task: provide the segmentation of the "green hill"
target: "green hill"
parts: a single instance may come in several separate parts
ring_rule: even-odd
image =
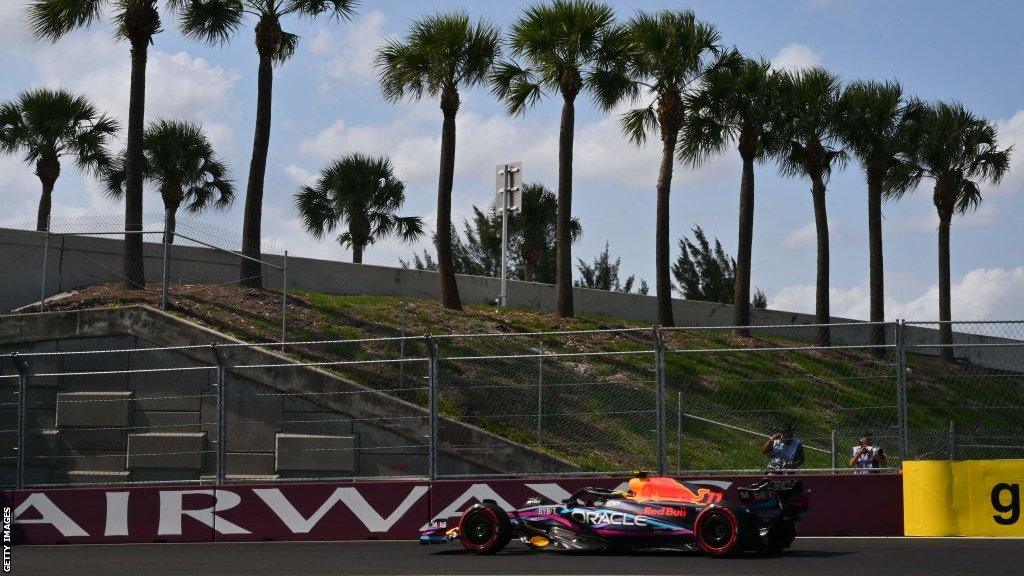
[[[292,341],[375,339],[371,341],[288,345],[285,352],[298,360],[322,362],[358,362],[404,358],[407,362],[336,364],[327,369],[426,406],[426,346],[424,338],[399,343],[394,337],[431,335],[439,353],[439,405],[443,414],[564,458],[583,468],[599,471],[650,469],[656,466],[654,330],[609,318],[566,319],[529,310],[470,305],[464,312],[450,312],[431,300],[301,293],[289,297],[287,337]],[[821,350],[807,347],[807,328],[755,330],[750,337],[738,337],[725,330],[691,329],[664,331],[668,466],[686,469],[749,469],[764,465],[759,450],[765,434],[782,422],[794,422],[807,448],[807,468],[831,465],[831,441],[835,430],[838,465],[842,466],[860,432],[869,428],[895,461],[899,459],[896,362],[892,349],[879,357],[864,349]],[[960,456],[984,457],[1019,455],[1024,421],[1024,375],[965,363],[946,365],[936,358],[910,354],[907,359],[910,436],[909,457],[945,456],[949,451],[946,432],[952,420],[962,437],[986,438],[964,446]],[[250,342],[277,342],[280,337],[281,294],[233,287],[175,286],[172,313]],[[128,293],[111,284],[76,291],[51,303],[50,309],[158,303],[159,289]],[[467,450],[487,450],[486,446],[463,446]]]

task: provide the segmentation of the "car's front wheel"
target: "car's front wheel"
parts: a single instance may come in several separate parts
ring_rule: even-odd
[[[499,551],[507,545],[511,539],[512,533],[511,523],[507,514],[502,508],[490,502],[476,504],[465,511],[460,520],[459,527],[459,537],[462,544],[467,550],[479,554],[493,554]]]

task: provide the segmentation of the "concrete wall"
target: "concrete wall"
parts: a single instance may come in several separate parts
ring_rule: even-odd
[[[288,288],[341,295],[362,294],[399,296],[405,294],[412,298],[440,298],[437,273],[392,267],[292,257],[288,261]],[[47,252],[46,295],[50,296],[74,288],[119,280],[122,265],[120,240],[96,237],[50,236]],[[0,287],[0,311],[10,310],[38,301],[41,293],[44,237],[41,233],[0,228],[0,269],[6,282]],[[171,278],[173,282],[216,283],[238,281],[238,257],[204,248],[174,246],[172,250]],[[656,323],[656,297],[575,288],[575,310],[578,315],[607,316],[631,321]],[[675,300],[673,306],[677,326],[730,325],[733,308],[729,305],[689,300]],[[511,306],[547,311],[555,310],[556,295],[554,285],[515,281],[509,281],[509,302]],[[463,302],[481,304],[495,300],[500,292],[500,281],[495,278],[459,275],[458,282]],[[813,322],[813,315],[756,310],[753,321],[759,324],[788,324]],[[163,248],[159,244],[145,243],[146,279],[152,283],[160,283]],[[269,268],[263,270],[267,287],[279,287],[282,280],[280,271]],[[269,255],[265,259],[274,264],[282,264],[282,257]]]

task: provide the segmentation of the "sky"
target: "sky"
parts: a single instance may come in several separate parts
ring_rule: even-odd
[[[952,236],[953,316],[960,320],[1024,319],[1024,231],[1019,217],[1024,211],[1024,38],[1020,33],[1024,4],[1013,0],[978,4],[953,0],[862,0],[690,1],[630,0],[611,3],[622,20],[639,10],[692,9],[700,19],[716,24],[726,44],[787,69],[822,65],[848,81],[858,79],[898,80],[907,92],[929,101],[956,100],[997,125],[1002,146],[1015,146],[1010,175],[997,188],[985,187],[981,209],[954,222]],[[376,50],[387,38],[402,37],[415,17],[458,9],[506,28],[530,2],[481,0],[471,3],[422,0],[364,0],[352,21],[285,19],[283,28],[302,36],[296,56],[275,71],[273,123],[264,202],[264,242],[295,255],[348,260],[352,255],[330,238],[319,241],[305,233],[291,202],[298,187],[311,182],[326,162],[353,151],[390,156],[408,192],[403,215],[419,215],[434,227],[441,119],[437,101],[390,103],[380,97],[373,62]],[[255,114],[257,61],[251,21],[226,45],[210,46],[182,38],[172,15],[163,14],[163,29],[151,46],[147,82],[147,119],[166,118],[202,122],[217,151],[231,166],[239,197],[230,211],[205,214],[199,219],[239,232]],[[577,104],[573,209],[585,231],[573,254],[589,261],[609,242],[613,256],[622,257],[622,271],[654,282],[655,184],[660,151],[657,141],[638,149],[623,139],[616,122],[624,108],[605,114],[583,97]],[[55,44],[33,40],[24,24],[24,0],[0,0],[0,102],[32,87],[62,87],[88,96],[101,110],[126,121],[129,80],[129,46],[113,41],[109,24],[77,32]],[[521,117],[509,117],[485,88],[463,91],[459,118],[453,215],[457,222],[492,203],[495,164],[522,160],[526,179],[556,188],[559,101],[549,97]],[[809,312],[814,310],[815,238],[809,182],[779,176],[773,164],[758,165],[752,283],[765,291],[772,309]],[[886,318],[932,319],[937,316],[937,219],[927,184],[910,197],[885,207]],[[833,175],[827,191],[832,253],[831,298],[833,316],[863,319],[868,317],[867,198],[861,168],[854,162]],[[697,224],[735,254],[740,160],[732,149],[696,170],[677,165],[672,193],[671,220],[673,244]],[[34,221],[41,184],[19,156],[0,156],[0,225]],[[124,208],[104,196],[98,183],[65,163],[54,197],[54,217],[118,215]],[[365,262],[392,266],[427,247],[429,236],[413,246],[386,239],[368,248]],[[162,210],[158,194],[148,189],[144,209],[155,214]]]

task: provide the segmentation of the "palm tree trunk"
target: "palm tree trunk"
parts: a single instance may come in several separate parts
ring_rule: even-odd
[[[812,193],[817,239],[817,265],[815,322],[819,325],[817,332],[817,345],[824,347],[831,346],[830,329],[826,324],[830,322],[829,302],[829,237],[826,204],[826,188],[821,175],[814,175],[812,179]]]
[[[563,96],[563,106],[561,114],[559,140],[558,192],[557,207],[556,240],[556,306],[558,314],[563,317],[574,317],[572,274],[571,238],[573,159],[575,113],[574,106],[575,94]]]
[[[142,142],[145,118],[145,90],[148,47],[151,36],[133,39],[131,45],[131,65],[130,96],[128,116],[125,192],[125,240],[123,266],[123,285],[129,289],[145,289],[145,276],[142,234],[127,233],[142,230],[143,204],[142,164],[143,158]]]
[[[262,201],[271,127],[271,111],[273,87],[273,71],[272,52],[261,49],[258,73],[258,89],[254,140],[247,185],[244,212],[242,250],[242,254],[254,260],[242,259],[240,267],[240,285],[261,289],[262,283],[261,248]]]
[[[678,132],[678,127],[662,124],[661,138],[663,143],[662,157],[656,191],[656,282],[658,322],[660,326],[674,327],[670,273],[670,196]]]
[[[752,243],[754,219],[755,195],[754,155],[746,153],[742,155],[742,172],[739,202],[738,242],[735,272],[733,325],[739,327],[748,327],[751,322],[750,290],[752,269]],[[740,328],[733,331],[736,335],[746,337],[750,335],[749,329]]]
[[[868,191],[869,257],[870,313],[870,320],[873,324],[871,328],[870,343],[878,347],[871,350],[874,356],[882,358],[885,354],[885,327],[881,324],[884,320],[884,282],[882,214],[882,175],[871,172],[867,178]]]
[[[954,349],[948,346],[953,343],[953,338],[951,322],[951,281],[950,258],[950,241],[951,215],[939,213],[940,219],[938,235],[939,292],[939,343],[947,346],[940,348],[940,357],[943,361],[950,362],[954,361]]]
[[[456,116],[459,105],[459,94],[453,89],[448,87],[442,95],[442,109],[444,117],[442,132],[437,208],[437,226],[436,230],[438,257],[438,269],[441,286],[442,302],[447,309],[462,310],[462,304],[455,276],[451,232],[451,211],[456,145]]]
[[[176,215],[177,207],[167,207],[165,210],[165,228],[166,242],[172,246],[174,243],[176,228]]]
[[[42,187],[42,193],[38,209],[37,218],[37,231],[47,231],[50,227],[50,219],[52,203],[52,194],[60,172],[60,165],[58,157],[54,154],[47,154],[38,159],[36,165],[36,175],[40,179]]]
[[[363,256],[364,248],[363,244],[354,242],[352,245],[353,251],[353,263],[358,264],[362,264],[363,260]]]
[[[523,259],[524,281],[529,282],[534,282],[534,277],[536,265],[532,260]]]

